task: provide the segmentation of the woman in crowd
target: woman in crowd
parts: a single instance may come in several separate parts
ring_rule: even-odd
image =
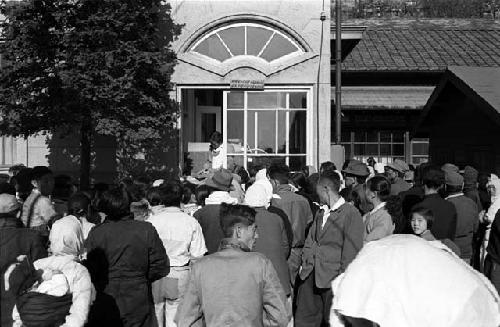
[[[83,236],[84,240],[86,240],[91,230],[96,224],[89,222],[88,218],[90,214],[91,208],[90,199],[84,192],[79,192],[70,197],[68,203],[68,214],[72,217],[77,219],[80,223],[82,228]]]
[[[153,302],[151,296],[151,283],[167,275],[169,271],[169,261],[162,243],[154,227],[147,222],[134,220],[130,211],[130,203],[127,193],[121,188],[115,188],[104,193],[100,205],[100,211],[106,215],[105,222],[93,228],[88,237],[86,245],[88,251],[87,260],[87,265],[97,292],[97,297],[89,317],[89,326],[102,326],[145,327],[154,326],[155,320]]]
[[[489,182],[487,184],[487,188],[491,199],[491,203],[488,209],[480,219],[481,223],[485,225],[486,228],[484,236],[481,247],[480,262],[481,271],[484,271],[484,262],[487,252],[486,250],[488,246],[489,238],[492,224],[495,217],[500,208],[500,179],[495,175],[491,175]]]

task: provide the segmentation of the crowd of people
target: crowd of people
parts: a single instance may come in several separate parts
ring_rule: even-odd
[[[281,162],[253,165],[248,171],[241,167],[209,169],[203,179],[188,177],[152,181],[146,177],[125,179],[117,185],[97,184],[89,191],[79,191],[68,176],[54,175],[48,167],[14,166],[0,182],[0,218],[1,326],[299,326],[361,326],[430,325],[413,308],[424,290],[435,293],[427,296],[445,301],[452,296],[453,309],[443,305],[427,312],[426,318],[446,326],[462,326],[456,321],[469,322],[481,316],[484,321],[478,326],[500,326],[499,294],[500,286],[500,180],[495,174],[483,174],[469,166],[462,169],[450,163],[438,167],[429,163],[414,167],[398,159],[384,165],[371,158],[366,163],[351,158],[339,169],[331,162],[322,163],[318,172],[311,165],[295,172]],[[405,300],[386,286],[398,283],[419,284],[393,287],[408,292],[410,310],[403,310]],[[434,285],[446,285],[447,275],[449,281],[458,284],[454,292]],[[475,310],[462,310],[460,304]]]

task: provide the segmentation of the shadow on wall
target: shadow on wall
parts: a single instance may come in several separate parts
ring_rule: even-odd
[[[177,177],[179,168],[178,147],[178,138],[177,133],[169,133],[160,143],[144,145],[143,153],[130,153],[125,144],[120,150],[114,137],[98,135],[94,136],[93,143],[91,178],[91,184],[102,182],[113,184],[125,177],[137,177],[145,175],[152,179],[165,179]],[[56,174],[64,174],[72,177],[74,181],[78,181],[80,174],[80,156],[79,133],[73,133],[66,135],[56,133],[46,137],[45,143],[48,151],[46,155],[47,163]]]

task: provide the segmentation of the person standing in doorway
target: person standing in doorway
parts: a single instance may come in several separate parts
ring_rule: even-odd
[[[222,168],[225,168],[226,149],[223,143],[223,137],[221,133],[215,130],[210,137],[210,150],[212,158],[212,169],[214,170]]]

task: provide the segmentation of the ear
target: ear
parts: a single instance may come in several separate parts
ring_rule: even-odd
[[[31,183],[33,187],[37,188],[38,186],[38,182],[36,180],[32,180]]]

